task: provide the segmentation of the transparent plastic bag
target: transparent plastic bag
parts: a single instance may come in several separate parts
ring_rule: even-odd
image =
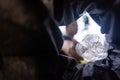
[[[86,35],[82,41],[80,42],[82,43],[77,43],[75,47],[77,54],[81,56],[86,60],[88,61],[86,62],[93,62],[97,60],[103,59],[107,57],[107,52],[109,44],[108,46],[108,44],[103,37],[99,36],[96,34],[89,34],[87,35]]]

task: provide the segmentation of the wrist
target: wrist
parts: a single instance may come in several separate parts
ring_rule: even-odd
[[[72,41],[72,38],[68,36],[64,35],[66,36],[63,36],[64,40],[68,40]]]

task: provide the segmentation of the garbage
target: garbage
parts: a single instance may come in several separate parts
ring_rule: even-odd
[[[77,54],[81,56],[88,62],[94,62],[94,61],[103,59],[107,57],[107,53],[108,45],[106,41],[103,40],[105,39],[96,34],[89,34],[85,36],[85,38],[80,42],[82,43],[77,43],[75,48],[77,53],[79,53]]]

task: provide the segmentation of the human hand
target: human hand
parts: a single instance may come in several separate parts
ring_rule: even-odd
[[[83,58],[76,53],[75,49],[75,45],[73,41],[68,40],[64,40],[63,46],[62,47],[62,51],[67,55],[71,57],[72,57],[78,61],[83,60]]]

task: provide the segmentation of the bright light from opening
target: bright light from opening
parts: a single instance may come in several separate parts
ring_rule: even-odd
[[[74,36],[74,40],[75,38],[78,42],[82,42],[80,41],[88,34],[96,34],[104,38],[104,33],[103,35],[100,31],[101,27],[90,17],[88,13],[85,13],[85,14],[77,20],[78,26],[78,31],[76,35]],[[84,30],[85,26],[84,27],[83,16],[86,16],[84,15],[88,16],[89,20],[89,25],[87,26],[88,28],[88,30]]]

